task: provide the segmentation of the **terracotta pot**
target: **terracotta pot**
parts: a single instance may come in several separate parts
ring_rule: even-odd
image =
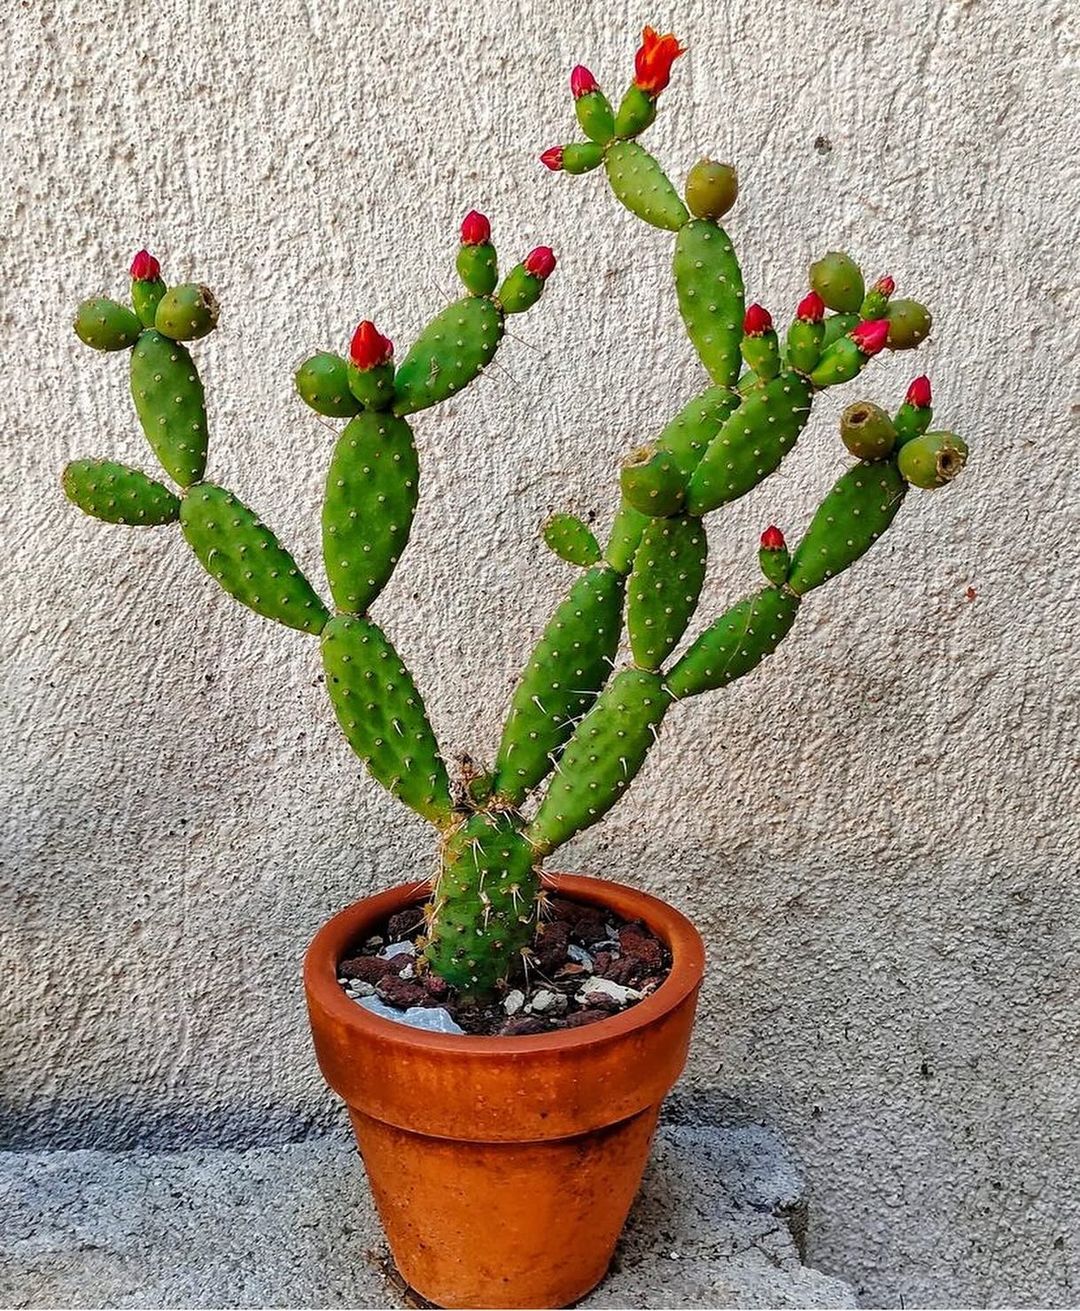
[[[312,942],[305,961],[305,985],[318,1062],[326,1080],[346,1102],[380,1215],[399,1271],[412,1287],[443,1308],[558,1308],[574,1303],[602,1279],[641,1179],[661,1104],[684,1066],[704,961],[702,939],[684,916],[657,899],[619,884],[560,874],[552,878],[558,893],[645,922],[672,951],[673,969],[658,991],[627,1011],[579,1029],[527,1037],[475,1037],[426,1033],[373,1015],[345,995],[337,981],[338,965],[389,915],[425,899],[427,884],[403,885],[357,903],[327,922]]]

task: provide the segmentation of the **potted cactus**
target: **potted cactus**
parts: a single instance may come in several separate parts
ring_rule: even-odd
[[[142,251],[131,266],[132,309],[102,297],[79,306],[75,331],[91,348],[129,352],[134,407],[156,458],[177,489],[113,460],[77,459],[63,473],[64,492],[83,511],[107,522],[149,527],[176,524],[199,562],[227,592],[265,618],[319,638],[326,688],[345,739],[373,777],[436,829],[440,873],[357,902],[320,929],[306,956],[305,983],[318,1063],[346,1102],[396,1260],[409,1283],[442,1306],[567,1306],[601,1279],[639,1182],[661,1102],[683,1067],[704,963],[699,935],[674,908],[629,887],[548,871],[552,854],[608,811],[633,782],[673,705],[725,687],[775,653],[811,593],[858,560],[893,522],[910,488],[935,488],[952,479],[967,458],[962,440],[932,427],[930,382],[917,377],[892,413],[865,399],[844,410],[840,436],[856,461],[827,493],[792,552],[775,525],[760,536],[761,585],[686,641],[706,572],[706,518],[773,474],[806,425],[818,393],[855,379],[880,351],[915,348],[930,329],[930,314],[882,276],[868,288],[854,260],[834,251],[811,266],[808,290],[782,337],[762,305],[745,305],[740,263],[720,221],[737,200],[735,169],[707,159],[693,166],[681,195],[638,138],[652,121],[681,45],[646,28],[630,86],[615,110],[585,67],[575,68],[570,82],[583,139],[544,151],[543,164],[567,175],[603,171],[617,199],[648,225],[674,233],[674,281],[681,317],[711,381],[621,467],[619,504],[605,546],[578,517],[556,513],[542,528],[546,544],[579,572],[528,656],[489,768],[466,761],[452,780],[412,677],[369,611],[403,555],[420,493],[420,461],[410,418],[460,392],[494,359],[509,317],[534,307],[556,262],[550,249],[538,247],[500,281],[488,220],[474,211],[464,220],[456,263],[466,294],[436,315],[402,359],[371,321],[357,327],[347,355],[316,353],[296,373],[298,395],[318,414],[346,421],[330,455],[321,531],[329,600],[323,598],[261,518],[206,476],[208,427],[203,388],[186,343],[210,333],[219,319],[216,299],[201,285],[166,286],[156,259]],[[418,1029],[399,1020],[438,1009],[450,1022]],[[464,1032],[448,1007],[460,1017],[487,1016],[487,1031]],[[572,949],[570,928],[601,924],[597,934]],[[554,1219],[574,1242],[551,1242]],[[540,1007],[537,978],[555,1001]]]

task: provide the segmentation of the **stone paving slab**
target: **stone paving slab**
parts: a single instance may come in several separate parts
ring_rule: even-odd
[[[170,1153],[73,1151],[0,1153],[0,1305],[12,1308],[243,1308],[250,1307],[389,1308],[418,1305],[394,1276],[358,1158],[344,1138],[330,1137],[239,1152],[205,1147]],[[647,1178],[607,1279],[581,1305],[591,1308],[845,1308],[857,1305],[847,1284],[801,1265],[797,1242],[807,1219],[801,1179],[783,1144],[765,1129],[666,1126],[659,1130]]]

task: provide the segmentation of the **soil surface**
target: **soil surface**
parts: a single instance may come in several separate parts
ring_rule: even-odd
[[[533,957],[516,978],[510,979],[495,1002],[483,1005],[462,1002],[445,982],[426,968],[414,945],[423,924],[420,906],[399,912],[363,943],[361,950],[340,962],[338,973],[343,989],[356,1000],[375,995],[389,1006],[404,1010],[414,1007],[443,1007],[464,1033],[487,1036],[529,1035],[581,1027],[629,1008],[657,989],[670,972],[671,958],[667,947],[640,921],[625,921],[612,912],[560,897],[550,897],[547,903],[549,913],[539,928]]]

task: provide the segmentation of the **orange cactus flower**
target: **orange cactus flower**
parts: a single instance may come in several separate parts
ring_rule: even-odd
[[[646,26],[643,31],[642,44],[635,55],[635,74],[634,81],[638,88],[655,97],[666,88],[670,79],[671,68],[676,58],[685,53],[685,49],[673,34],[659,35],[654,28]]]

